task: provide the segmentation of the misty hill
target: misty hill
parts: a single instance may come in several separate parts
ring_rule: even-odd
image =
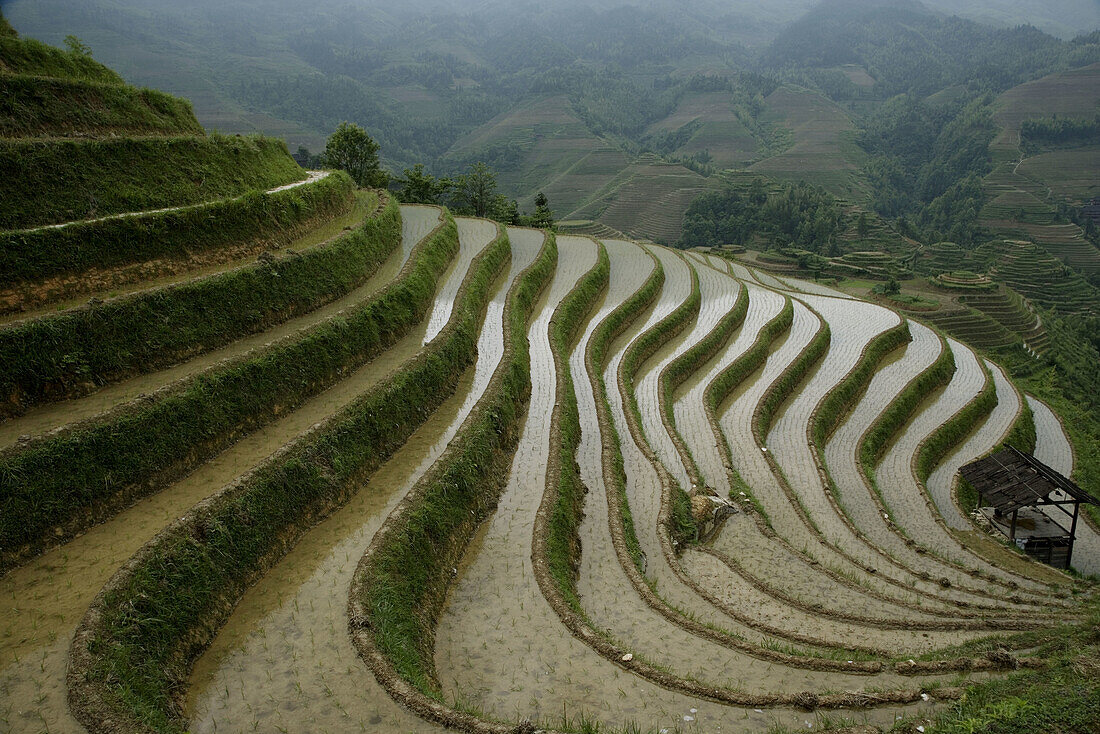
[[[849,204],[897,221],[917,240],[951,239],[970,244],[986,219],[987,175],[1016,149],[988,152],[992,139],[1006,134],[996,95],[1033,80],[1100,62],[1100,16],[1095,3],[1068,0],[1038,5],[1009,0],[963,3],[952,0],[786,0],[768,3],[658,0],[631,7],[620,0],[531,2],[419,0],[398,4],[321,0],[308,6],[289,0],[173,3],[166,0],[12,0],[4,11],[22,32],[60,43],[60,29],[70,29],[128,79],[189,97],[202,124],[224,132],[264,131],[315,151],[343,119],[361,123],[380,142],[385,164],[396,173],[418,162],[445,176],[482,160],[496,170],[503,191],[529,209],[537,192],[545,191],[558,218],[629,230],[632,235],[672,243],[680,237],[679,219],[695,195],[721,187],[723,171],[752,172],[778,183],[809,181]],[[637,200],[662,201],[661,221],[627,222]]]
[[[769,3],[659,0],[634,8],[618,0],[525,3],[422,0],[399,4],[324,0],[306,5],[288,0],[255,0],[233,3],[200,0],[184,4],[158,0],[34,0],[13,0],[4,5],[10,20],[25,34],[58,44],[67,28],[88,43],[100,58],[131,80],[190,98],[203,125],[229,132],[264,131],[316,149],[338,121],[352,118],[369,127],[394,165],[436,161],[456,140],[532,93],[564,90],[582,104],[608,96],[606,85],[592,84],[594,75],[617,70],[616,100],[635,99],[637,109],[611,125],[610,131],[638,137],[676,103],[654,95],[655,83],[667,88],[698,73],[727,75],[754,67],[757,52],[777,61],[773,41],[814,5],[808,0],[783,0]],[[1096,28],[1100,19],[1086,7],[1057,3],[1015,10],[1011,20],[1041,22],[1059,7],[1059,22],[1079,32]],[[981,6],[991,10],[1013,4],[993,0]]]

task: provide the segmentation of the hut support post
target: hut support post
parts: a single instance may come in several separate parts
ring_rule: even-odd
[[[1080,502],[1074,502],[1074,509],[1070,531],[1069,544],[1067,549],[1066,564],[1067,569],[1071,567],[1072,554],[1075,541],[1075,534],[1078,517]]]

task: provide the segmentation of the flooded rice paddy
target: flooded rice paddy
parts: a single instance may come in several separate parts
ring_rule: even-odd
[[[565,729],[598,720],[606,730],[745,732],[783,726],[817,731],[828,716],[888,729],[899,716],[927,715],[945,703],[937,692],[967,683],[967,674],[912,675],[903,661],[996,633],[1006,623],[1035,627],[1072,611],[1050,586],[1071,583],[982,537],[951,497],[958,467],[998,446],[1026,404],[1034,414],[1037,456],[1061,472],[1072,471],[1074,451],[1051,408],[1018,391],[999,366],[914,320],[908,323],[911,338],[872,367],[871,377],[817,446],[812,428],[821,402],[858,366],[873,339],[902,322],[899,314],[811,282],[769,274],[717,257],[624,241],[559,235],[557,264],[528,319],[531,394],[498,506],[451,569],[445,603],[429,642],[443,708],[473,714],[477,730],[496,731],[525,722]],[[360,656],[348,632],[348,594],[354,570],[387,517],[437,461],[487,390],[504,353],[507,297],[547,243],[543,232],[508,227],[511,258],[491,286],[474,362],[404,445],[249,588],[181,683],[187,727],[195,732],[438,731],[393,699]],[[455,302],[476,258],[499,234],[495,222],[458,217],[459,247],[422,322],[383,353],[306,402],[239,440],[181,479],[82,534],[0,576],[0,731],[80,732],[68,708],[66,675],[73,632],[100,589],[148,541],[199,502],[214,495],[403,367],[436,339],[455,315]],[[357,289],[307,314],[169,368],[104,387],[83,398],[46,405],[0,424],[0,448],[124,407],[144,395],[289,339],[374,297],[398,276],[415,249],[443,220],[436,207],[402,206],[402,241],[374,276]],[[551,429],[558,388],[555,357],[571,375],[581,423],[575,462],[586,490],[569,583],[581,627],[566,625],[541,590],[534,533],[556,439]],[[860,465],[860,447],[870,428],[912,381],[932,367],[945,348],[957,365],[946,384],[922,400],[872,468]],[[914,466],[923,441],[990,385],[998,400],[922,482]],[[559,307],[603,253],[609,261],[608,282],[576,325],[574,342],[555,356],[549,330]],[[596,365],[590,347],[601,324],[644,287],[659,267],[664,276],[651,302],[627,318]],[[830,333],[824,353],[792,386],[759,435],[760,406],[825,327]],[[666,385],[667,367],[711,336],[742,297],[748,299],[744,317],[675,384]],[[691,498],[699,532],[680,547],[668,531],[677,490]],[[1100,570],[1100,535],[1081,523],[1074,564],[1086,572]],[[726,372],[762,349],[762,358],[711,404],[711,391]],[[625,375],[626,355],[657,328],[656,348]],[[663,323],[695,296],[699,304],[676,330]],[[790,302],[792,318],[787,328],[765,331]],[[624,549],[636,537],[640,568]]]

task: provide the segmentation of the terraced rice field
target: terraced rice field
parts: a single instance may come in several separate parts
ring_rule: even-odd
[[[764,118],[766,122],[789,129],[790,148],[755,163],[749,169],[778,180],[805,181],[822,187],[839,198],[855,201],[862,197],[861,182],[856,174],[863,162],[865,155],[851,139],[854,124],[844,110],[826,97],[810,90],[792,87],[781,87],[766,98]]]
[[[1000,444],[1027,402],[1033,407],[1039,457],[1068,473],[1074,456],[1057,417],[966,346],[891,311],[797,279],[773,277],[718,258],[631,242],[509,228],[423,206],[400,206],[400,231],[361,283],[295,316],[172,362],[40,403],[0,423],[6,512],[32,455],[101,431],[147,430],[126,417],[159,406],[252,364],[291,369],[304,388],[255,396],[261,415],[217,428],[219,437],[195,441],[172,466],[142,469],[120,499],[109,489],[121,467],[99,466],[109,491],[87,487],[82,508],[6,545],[0,586],[0,721],[6,731],[436,731],[451,725],[468,731],[607,730],[758,731],[772,725],[818,728],[823,713],[886,729],[900,716],[924,716],[959,696],[968,681],[1041,662],[1012,632],[1043,629],[1077,615],[1071,596],[1089,586],[1024,558],[977,532],[951,498],[956,469]],[[976,397],[991,390],[996,402],[923,477],[917,460],[928,438]],[[359,348],[345,332],[346,359],[320,378],[289,359],[347,323],[380,336]],[[881,417],[950,354],[954,367],[870,447]],[[1100,570],[1100,535],[1083,525],[1075,559],[1082,571]],[[388,209],[374,201],[314,226],[368,226]],[[244,265],[234,261],[189,276],[200,281]],[[58,315],[50,309],[1,328]],[[145,297],[139,281],[125,297]],[[315,233],[312,248],[333,246]]]

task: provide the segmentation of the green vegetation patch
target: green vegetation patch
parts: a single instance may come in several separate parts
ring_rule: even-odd
[[[938,465],[981,421],[987,417],[998,404],[995,384],[989,369],[983,365],[987,380],[980,393],[949,420],[942,424],[922,443],[918,452],[915,465],[918,477],[923,484]]]
[[[577,565],[581,549],[578,529],[583,518],[584,497],[587,490],[581,479],[575,456],[582,436],[576,393],[567,353],[586,317],[590,313],[609,284],[610,264],[606,247],[600,242],[597,263],[560,304],[551,323],[550,338],[558,374],[558,426],[560,442],[556,448],[557,457],[551,459],[558,472],[546,535],[546,550],[549,572],[566,602],[578,613],[583,613],[576,591]]]
[[[153,290],[20,323],[0,331],[0,414],[21,411],[39,402],[75,396],[93,387],[141,373],[151,372],[307,312],[346,293],[366,280],[401,242],[401,218],[398,204],[392,199],[380,213],[372,213],[356,229],[343,233],[331,242],[296,255],[258,263],[174,286]],[[340,214],[354,199],[349,180],[341,174],[317,183],[321,190],[279,192],[294,195],[302,204],[291,209],[305,220],[296,229],[327,215]]]
[[[1021,671],[1005,677],[991,678],[970,686],[959,701],[936,715],[934,730],[938,734],[1015,734],[1019,732],[1040,732],[1079,733],[1100,731],[1100,613],[1094,600],[1088,607],[1089,616],[1082,624],[1058,627],[1053,639],[1040,646],[1041,653],[1050,661],[1044,669]]]
[[[114,514],[119,508],[166,485],[226,447],[230,442],[298,405],[393,344],[424,318],[433,302],[438,280],[459,249],[457,231],[449,215],[446,223],[419,245],[399,278],[377,296],[353,310],[323,322],[260,353],[207,371],[165,393],[131,403],[104,417],[0,454],[0,567]]]
[[[399,448],[451,392],[476,355],[477,335],[492,284],[510,256],[507,238],[502,234],[475,260],[445,331],[401,370],[280,453],[224,493],[201,505],[157,537],[130,568],[104,591],[74,641],[75,665],[87,690],[74,694],[83,703],[74,710],[81,722],[93,730],[106,719],[137,722],[154,731],[181,732],[187,729],[178,700],[186,681],[186,671],[219,629],[248,585],[285,554],[310,526],[344,503],[364,480]],[[469,481],[478,461],[465,457],[443,484],[443,494],[456,487],[449,481]],[[510,364],[511,379],[527,378],[526,364]],[[409,561],[401,571],[420,580],[422,566]],[[490,424],[505,414],[491,409],[477,415]],[[480,436],[472,444],[487,450]],[[414,611],[407,611],[406,619],[420,618]],[[429,559],[413,555],[420,565]]]
[[[345,202],[350,195],[350,182],[343,173],[332,173],[319,181],[271,193],[255,190],[240,197],[171,211],[77,223],[64,227],[0,232],[0,288],[57,277],[79,275],[95,268],[113,268],[160,258],[184,258],[194,254],[251,242],[278,241],[282,233],[323,212],[342,196]]]
[[[815,445],[821,450],[842,419],[854,406],[867,388],[885,357],[899,347],[910,342],[912,338],[907,321],[903,319],[898,325],[878,335],[866,346],[857,365],[827,395],[817,409],[814,417],[813,434]]]
[[[115,72],[91,58],[89,54],[72,50],[64,51],[33,39],[20,38],[7,22],[0,17],[0,72],[50,77],[78,79],[111,84],[124,84],[123,79]]]
[[[37,76],[0,74],[0,137],[66,137],[75,136],[203,134],[203,130],[194,115],[190,102],[155,90],[72,79],[45,78]]]
[[[766,442],[766,438],[776,414],[785,401],[794,394],[795,388],[802,382],[827,354],[831,340],[831,330],[828,324],[822,320],[822,327],[789,367],[777,379],[766,392],[756,409],[754,416],[754,431],[758,442],[763,446]]]
[[[305,173],[290,156],[283,141],[270,138],[214,135],[206,137],[127,138],[96,140],[0,141],[0,229],[17,229],[159,208],[188,205],[241,195],[251,190],[272,188],[304,179]]]
[[[835,199],[825,190],[805,183],[787,184],[778,192],[768,193],[762,179],[756,179],[746,192],[729,183],[722,191],[704,193],[693,201],[684,215],[683,234],[678,246],[685,247],[729,244],[748,245],[754,236],[761,235],[783,247],[793,245],[812,252],[835,254],[835,243],[842,226],[842,213]]]
[[[485,393],[443,455],[407,496],[402,509],[385,522],[357,570],[351,594],[367,618],[351,620],[353,627],[368,629],[381,653],[401,677],[431,698],[443,698],[436,676],[433,655],[434,628],[456,566],[475,530],[495,509],[508,474],[530,388],[530,360],[526,338],[530,314],[542,288],[550,281],[557,261],[557,243],[550,237],[536,261],[525,271],[509,295],[506,307],[505,354]],[[472,348],[476,341],[479,312],[467,312],[462,321]]]

